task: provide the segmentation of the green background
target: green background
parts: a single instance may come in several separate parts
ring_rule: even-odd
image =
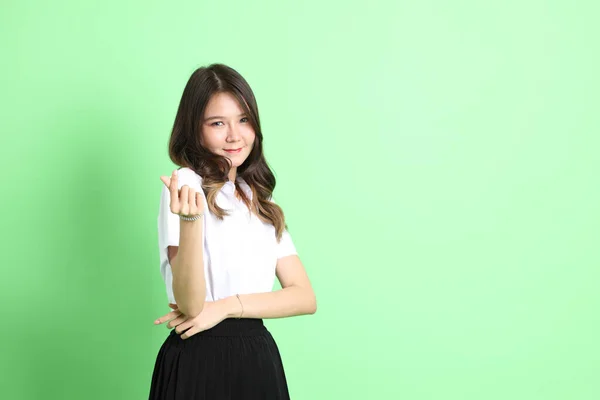
[[[598,6],[593,1],[394,1],[342,2],[220,1],[36,2],[3,0],[0,15],[1,60],[2,238],[3,247],[0,397],[7,399],[147,399],[154,360],[168,330],[151,322],[168,311],[166,293],[159,271],[156,219],[162,176],[174,169],[167,156],[167,142],[183,87],[195,68],[214,62],[228,63],[246,77],[257,95],[268,160],[278,179],[274,198],[283,206],[295,243],[315,287],[319,307],[316,315],[266,321],[281,349],[293,399],[583,400],[600,398],[600,315],[598,229],[600,221],[598,180],[599,158]]]

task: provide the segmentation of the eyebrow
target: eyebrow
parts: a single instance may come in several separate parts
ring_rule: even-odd
[[[225,117],[221,116],[211,116],[213,117],[209,117],[203,120],[205,121],[205,122],[209,120],[216,119],[225,119]],[[246,113],[242,113],[237,116],[239,117],[247,115]]]

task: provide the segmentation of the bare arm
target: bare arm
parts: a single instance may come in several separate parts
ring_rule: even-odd
[[[174,297],[179,309],[185,314],[193,318],[202,312],[206,295],[206,290],[203,255],[202,230],[202,220],[194,221],[182,221],[180,223],[180,246],[169,246],[169,257],[173,276],[173,280],[172,284]]]
[[[289,255],[278,260],[276,268],[276,275],[281,284],[282,289],[273,292],[246,294],[240,295],[240,299],[243,304],[243,318],[278,318],[309,314],[314,314],[317,308],[316,297],[304,267],[298,255]],[[242,310],[242,306],[235,295],[222,300],[227,313],[227,317],[239,317]]]

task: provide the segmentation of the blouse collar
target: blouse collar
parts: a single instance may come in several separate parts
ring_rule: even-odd
[[[249,199],[252,200],[252,191],[250,187],[243,178],[239,177],[236,178],[236,179],[239,185]],[[232,195],[234,194],[235,186],[233,182],[231,181],[227,181],[224,185],[222,189],[226,194]]]

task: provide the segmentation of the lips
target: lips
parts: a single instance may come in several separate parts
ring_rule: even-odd
[[[243,148],[240,148],[236,149],[225,149],[223,150],[229,153],[239,153],[242,149]]]

